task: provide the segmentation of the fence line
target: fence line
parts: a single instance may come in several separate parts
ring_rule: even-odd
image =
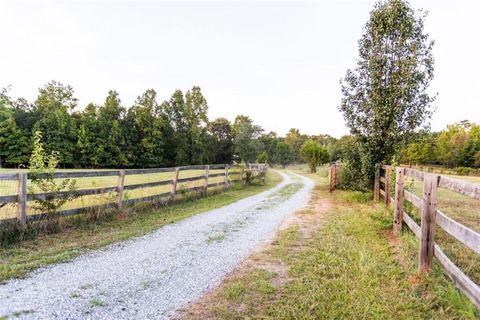
[[[419,272],[430,272],[432,268],[433,257],[437,258],[438,262],[455,284],[476,306],[480,309],[480,287],[465,275],[446,255],[434,241],[435,229],[437,225],[457,240],[477,253],[480,253],[480,234],[448,217],[437,208],[437,188],[442,187],[476,199],[480,199],[480,185],[443,176],[431,174],[408,168],[397,167],[396,172],[395,195],[391,198],[390,181],[393,167],[377,165],[375,169],[374,194],[374,199],[379,200],[382,195],[387,206],[392,200],[394,204],[394,217],[393,226],[394,232],[399,233],[404,222],[420,240],[419,259]],[[407,176],[423,182],[423,194],[421,198],[404,189],[404,178]],[[420,227],[403,208],[404,199],[408,201],[421,211],[421,223]]]
[[[113,208],[120,210],[122,206],[142,202],[166,199],[174,202],[178,189],[178,184],[203,180],[202,185],[180,190],[184,193],[200,192],[205,195],[210,188],[223,186],[224,191],[236,182],[245,183],[245,169],[243,165],[215,164],[212,165],[202,165],[165,168],[139,169],[94,171],[83,172],[79,171],[65,172],[55,172],[52,177],[56,179],[75,178],[118,176],[117,185],[113,187],[94,188],[65,191],[29,194],[27,191],[28,173],[16,173],[0,174],[0,180],[18,180],[18,187],[17,194],[12,195],[0,196],[0,207],[9,203],[17,203],[17,217],[12,219],[0,219],[0,222],[17,220],[20,225],[25,225],[27,221],[39,220],[46,217],[47,213],[27,214],[27,201],[44,200],[52,197],[59,198],[77,197],[91,195],[96,195],[116,192],[116,198],[114,202],[104,204],[64,210],[55,213],[59,216],[68,216],[78,214],[90,210],[99,210]],[[172,172],[172,179],[137,184],[125,185],[125,176],[132,175],[139,175]],[[129,199],[124,199],[124,191],[154,187],[163,185],[171,185],[170,191],[144,197]],[[248,168],[252,173],[252,178],[257,178],[264,182],[267,169],[267,164],[248,164]],[[179,178],[180,171],[199,170],[205,170],[203,174],[193,177]],[[222,182],[209,183],[209,178],[224,177]],[[225,172],[209,174],[211,169],[224,169]],[[230,167],[239,168],[241,172],[230,172]],[[39,174],[40,178],[45,178],[48,174]]]

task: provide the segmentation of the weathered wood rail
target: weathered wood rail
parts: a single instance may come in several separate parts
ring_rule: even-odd
[[[118,177],[117,186],[74,190],[69,191],[51,192],[31,194],[27,193],[28,173],[0,173],[0,181],[5,180],[18,181],[17,194],[0,196],[0,205],[12,203],[17,204],[17,217],[12,219],[0,219],[0,222],[16,220],[23,226],[28,221],[40,220],[46,217],[48,213],[39,213],[27,214],[27,202],[40,199],[76,197],[96,195],[111,193],[116,193],[115,201],[98,205],[75,208],[56,212],[57,216],[69,216],[92,210],[100,210],[114,208],[119,210],[125,205],[135,204],[141,202],[148,202],[164,200],[175,201],[176,194],[180,192],[183,194],[197,192],[207,194],[208,189],[223,186],[226,190],[234,183],[239,182],[244,183],[245,177],[245,166],[241,165],[219,164],[162,168],[118,170],[57,172],[53,174],[54,179],[101,177]],[[172,172],[172,179],[125,185],[125,177],[131,175],[143,175]],[[147,196],[130,199],[124,199],[124,191],[156,187],[170,185],[170,191]],[[252,173],[252,178],[256,178],[264,182],[267,169],[266,164],[248,164],[248,168]],[[179,178],[180,171],[196,171],[203,170],[203,173],[192,177]],[[179,190],[178,185],[184,183],[202,181],[201,185]],[[217,182],[209,182],[209,178],[224,177],[223,181]],[[210,170],[220,170],[225,171],[217,173],[210,173]],[[38,177],[46,177],[46,174],[42,174]],[[236,171],[230,172],[233,167]]]
[[[339,163],[334,163],[329,166],[329,191],[330,193],[334,191],[337,186],[338,180],[338,172],[340,165]]]
[[[400,233],[403,221],[420,241],[419,258],[419,272],[431,272],[432,264],[434,257],[459,289],[480,309],[480,287],[469,278],[451,261],[434,240],[435,236],[435,229],[437,225],[457,240],[475,252],[480,254],[480,233],[469,228],[448,217],[437,208],[437,188],[442,187],[462,194],[480,200],[480,185],[439,175],[427,173],[409,168],[397,167],[395,173],[395,190],[394,197],[391,197],[391,183],[392,167],[376,165],[374,188],[374,199],[379,200],[381,195],[387,205],[393,202],[394,207],[393,232]],[[410,177],[423,182],[423,194],[422,199],[404,188],[404,177]],[[404,200],[408,201],[413,205],[421,211],[421,225],[419,226],[415,221],[404,209]]]

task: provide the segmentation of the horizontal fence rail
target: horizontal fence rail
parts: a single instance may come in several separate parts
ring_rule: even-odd
[[[56,192],[32,193],[27,193],[30,173],[10,173],[0,174],[0,181],[18,181],[17,194],[0,196],[0,208],[8,204],[17,204],[17,218],[0,219],[0,223],[7,221],[18,221],[22,226],[28,221],[34,221],[44,219],[49,214],[44,212],[27,214],[27,203],[34,201],[44,201],[48,199],[60,199],[107,194],[115,194],[115,200],[107,203],[64,210],[54,212],[58,216],[69,216],[95,210],[104,210],[113,208],[120,209],[125,205],[130,205],[142,202],[163,201],[174,201],[177,194],[185,194],[197,192],[206,194],[209,188],[223,187],[227,190],[233,183],[240,182],[244,185],[246,169],[251,171],[251,179],[257,179],[264,181],[267,170],[267,164],[230,165],[226,164],[215,164],[211,165],[200,165],[163,168],[116,170],[84,171],[56,172],[51,175],[42,173],[35,177],[40,178],[69,179],[80,178],[119,177],[115,186],[60,191]],[[133,175],[146,175],[169,172],[173,175],[170,179],[164,177],[160,180],[142,183],[125,184],[125,177]],[[158,187],[161,186],[170,186],[170,190],[151,195],[138,197],[131,199],[125,199],[125,191]],[[195,176],[179,177],[179,172],[200,171]],[[190,183],[191,182],[200,182],[200,185],[186,188],[179,188],[180,184]],[[218,182],[212,182],[208,179],[225,177]],[[209,173],[212,170],[222,170],[222,172]],[[231,171],[233,169],[238,171]]]
[[[419,272],[429,272],[432,268],[433,257],[435,257],[440,265],[455,284],[476,306],[480,309],[480,287],[455,265],[434,241],[435,227],[438,226],[454,238],[475,252],[480,254],[480,234],[475,231],[448,217],[437,208],[437,188],[441,187],[480,200],[480,185],[443,176],[427,173],[413,169],[400,167],[396,167],[395,192],[393,199],[390,194],[392,167],[377,165],[375,170],[374,197],[378,201],[382,195],[387,206],[392,200],[394,205],[394,231],[398,233],[401,229],[403,221],[420,241],[419,262]],[[423,182],[423,199],[404,189],[404,177],[409,177]],[[421,225],[419,226],[415,221],[404,209],[404,199],[421,211]]]

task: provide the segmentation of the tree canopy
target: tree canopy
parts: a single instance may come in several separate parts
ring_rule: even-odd
[[[291,129],[286,138],[278,136],[275,132],[266,132],[247,115],[238,115],[232,123],[227,119],[221,117],[210,121],[208,117],[208,103],[200,88],[195,86],[185,92],[176,89],[167,100],[162,102],[155,89],[148,89],[139,95],[131,107],[127,107],[122,101],[119,92],[112,90],[108,92],[104,101],[100,104],[90,103],[81,109],[72,86],[53,81],[40,88],[36,99],[32,103],[22,98],[13,99],[8,96],[8,90],[0,91],[0,164],[4,166],[17,166],[27,164],[32,150],[34,132],[41,132],[41,143],[48,154],[55,152],[61,167],[108,168],[142,168],[187,165],[194,164],[267,161],[271,164],[279,164],[283,166],[302,160],[298,154],[301,144],[308,138],[327,143],[336,140],[326,135],[310,136],[300,133],[299,129]]]
[[[328,152],[325,148],[321,146],[319,142],[312,140],[307,140],[301,147],[300,154],[303,159],[308,165],[312,173],[316,173],[316,167],[329,161],[329,156]]]

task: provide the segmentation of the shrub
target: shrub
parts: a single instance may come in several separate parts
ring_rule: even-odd
[[[48,193],[48,196],[34,196],[34,201],[32,208],[47,214],[47,218],[41,225],[46,233],[50,233],[57,232],[60,227],[56,213],[59,208],[67,202],[73,200],[74,196],[59,197],[58,192],[65,190],[72,191],[76,190],[76,180],[67,179],[57,180],[53,177],[59,162],[59,158],[58,153],[54,151],[49,155],[47,155],[41,142],[42,135],[40,131],[34,132],[33,149],[29,163],[29,177],[31,180],[28,189],[29,194],[44,193]]]
[[[266,151],[261,152],[259,155],[258,155],[256,160],[258,164],[259,163],[266,163],[268,160],[268,155]]]
[[[29,223],[24,227],[19,224],[15,221],[5,221],[0,224],[0,247],[4,248],[9,246],[17,242],[25,240],[30,240],[35,239],[38,233],[36,228],[30,223]]]
[[[457,167],[455,170],[456,174],[459,175],[469,175],[471,170],[470,168],[466,167]]]
[[[302,157],[307,163],[312,173],[316,173],[316,168],[317,166],[328,162],[330,157],[327,150],[323,147],[316,141],[311,140],[307,140],[301,147],[300,152]]]

